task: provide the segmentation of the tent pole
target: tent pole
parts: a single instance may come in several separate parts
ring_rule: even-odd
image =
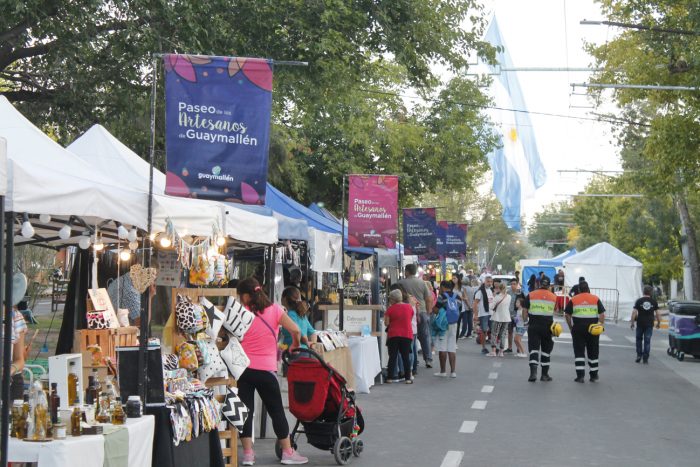
[[[339,329],[341,332],[344,328],[344,280],[343,275],[344,277],[345,241],[345,225],[346,219],[345,206],[346,176],[343,174],[341,198],[341,215],[342,219],[341,236],[341,261],[340,284],[338,291],[339,297]]]
[[[4,271],[0,276],[0,303],[3,303],[3,297],[6,301],[5,303],[4,324],[2,334],[3,339],[2,364],[2,399],[0,445],[0,466],[7,466],[8,460],[10,397],[10,390],[11,382],[10,378],[11,364],[12,328],[13,324],[12,309],[12,266],[13,224],[11,220],[11,213],[5,214],[4,207],[5,196],[1,196],[0,201],[0,266],[5,261]],[[7,251],[7,257],[3,257],[5,248]],[[3,235],[6,226],[8,232]]]

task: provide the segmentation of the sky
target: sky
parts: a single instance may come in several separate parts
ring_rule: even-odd
[[[615,36],[616,30],[605,26],[592,26],[579,24],[582,19],[595,20],[604,19],[597,4],[590,0],[485,0],[486,11],[498,17],[501,34],[515,67],[579,68],[592,66],[593,59],[583,49],[584,41],[601,45]],[[621,170],[618,152],[608,123],[535,115],[531,116],[540,157],[547,170],[547,182],[522,207],[527,220],[551,202],[572,199],[561,195],[579,193],[590,179],[591,173],[561,173],[560,170]],[[523,92],[527,110],[578,117],[596,118],[590,113],[602,111],[590,108],[576,108],[593,106],[591,101],[587,96],[572,95],[571,83],[588,82],[590,72],[545,72],[521,71],[517,73]],[[576,88],[575,93],[583,94],[586,88]]]

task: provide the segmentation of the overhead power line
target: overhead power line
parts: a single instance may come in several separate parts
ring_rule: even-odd
[[[579,22],[582,25],[603,25],[623,28],[671,34],[690,35],[700,36],[700,31],[685,30],[674,28],[667,28],[637,24],[627,23],[612,21],[605,21],[587,20],[585,19]]]
[[[596,83],[571,83],[572,88],[580,87],[609,89],[634,89],[645,90],[668,91],[699,91],[700,88],[692,86],[655,85],[630,84]]]

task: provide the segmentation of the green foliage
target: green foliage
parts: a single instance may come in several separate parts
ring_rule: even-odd
[[[538,247],[550,249],[553,257],[569,249],[567,242],[569,226],[563,224],[570,224],[572,220],[571,205],[568,203],[558,203],[549,205],[542,211],[535,215],[533,224],[528,231],[528,238],[531,244]],[[550,244],[553,240],[557,244]]]
[[[341,175],[354,172],[402,174],[402,199],[406,204],[419,194],[443,186],[454,187],[473,180],[466,168],[483,165],[484,156],[494,144],[479,108],[488,102],[474,83],[459,77],[473,53],[492,61],[493,49],[481,40],[485,25],[482,7],[474,0],[397,0],[389,2],[334,0],[224,0],[167,2],[148,0],[7,0],[0,16],[0,74],[1,92],[20,105],[20,110],[40,126],[56,126],[60,143],[68,143],[94,123],[101,123],[140,155],[148,154],[151,53],[170,52],[268,57],[280,60],[308,61],[309,67],[276,67],[275,74],[271,146],[270,180],[303,202],[324,200],[329,207],[339,207]],[[403,98],[395,94],[409,88],[425,96],[440,98],[440,105],[407,108]],[[164,160],[162,85],[159,85],[157,163],[162,169]],[[457,77],[451,83],[440,83],[430,68],[435,62],[453,70]]]

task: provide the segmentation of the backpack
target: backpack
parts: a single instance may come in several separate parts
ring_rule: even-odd
[[[442,308],[438,313],[432,320],[431,324],[434,332],[432,333],[435,335],[443,335],[447,330],[449,325],[446,313]]]
[[[459,321],[460,311],[460,306],[455,294],[451,295],[445,292],[444,296],[447,300],[445,306],[446,317],[448,324],[454,324]]]

